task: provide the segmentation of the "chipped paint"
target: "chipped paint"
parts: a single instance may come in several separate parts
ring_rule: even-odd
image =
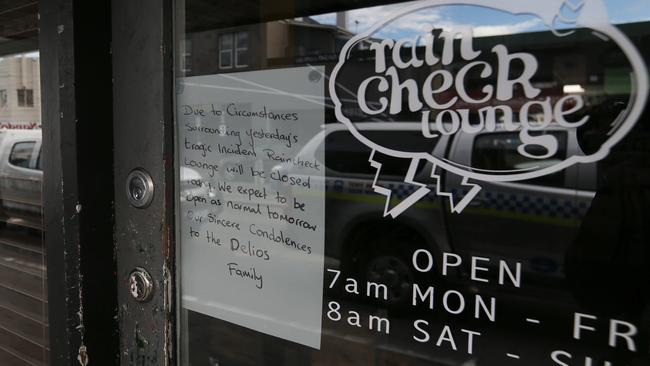
[[[165,312],[164,343],[163,344],[164,361],[166,366],[167,366],[172,359],[174,346],[175,335],[173,332],[173,322],[175,318],[173,307],[174,302],[172,276],[166,264],[163,264],[163,288],[164,294],[163,305]]]
[[[87,348],[84,343],[85,328],[84,323],[84,306],[83,288],[81,284],[83,284],[83,276],[81,273],[81,257],[82,256],[78,255],[77,268],[77,273],[79,273],[79,281],[80,285],[78,290],[78,294],[79,308],[77,312],[78,319],[79,323],[76,327],[80,334],[80,344],[77,359],[81,366],[87,366],[89,361],[89,356],[87,350]],[[77,236],[77,249],[78,253],[81,253],[81,240]],[[75,205],[78,207],[80,212],[80,204]]]
[[[150,356],[147,355],[149,348],[149,341],[142,335],[140,327],[136,321],[134,328],[134,338],[133,336],[134,347],[131,354],[130,361],[130,365],[153,365],[156,363],[148,362],[146,360],[152,361]]]

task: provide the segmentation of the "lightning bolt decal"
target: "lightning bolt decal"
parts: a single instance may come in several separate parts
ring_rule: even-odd
[[[415,182],[414,179],[420,160],[419,158],[411,159],[410,165],[403,181],[406,183],[416,187],[415,191],[395,206],[391,208],[390,206],[392,194],[391,190],[377,184],[381,173],[382,164],[375,159],[376,150],[373,150],[369,158],[370,165],[377,170],[373,183],[373,189],[375,192],[386,196],[386,201],[384,209],[384,217],[389,215],[393,218],[395,218],[430,192],[426,185],[421,183]]]
[[[394,219],[422,198],[431,192],[427,185],[414,181],[415,175],[421,160],[420,158],[412,158],[405,176],[403,182],[413,187],[412,192],[404,199],[393,207],[391,207],[391,200],[393,196],[393,190],[380,185],[379,183],[383,165],[379,160],[377,152],[373,150],[370,155],[369,160],[370,165],[376,169],[372,187],[375,192],[386,197],[384,209],[384,216],[390,216]],[[461,213],[479,192],[481,188],[478,184],[470,183],[468,177],[462,177],[461,186],[467,189],[467,193],[457,202],[453,194],[442,190],[441,177],[436,172],[437,165],[433,164],[431,170],[431,176],[434,180],[435,190],[436,195],[447,198],[450,204],[451,212],[456,213]]]
[[[435,192],[438,196],[442,196],[447,197],[450,203],[451,212],[456,213],[461,213],[464,209],[480,191],[481,187],[477,184],[473,183],[470,183],[468,178],[464,176],[462,177],[461,184],[462,187],[467,187],[468,189],[467,193],[456,203],[453,194],[449,192],[442,191],[440,188],[442,184],[441,179],[439,175],[435,174],[437,166],[434,164],[431,171],[431,176],[436,182],[436,192]]]

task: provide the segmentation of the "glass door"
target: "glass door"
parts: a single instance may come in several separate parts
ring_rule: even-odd
[[[649,362],[648,283],[650,253],[647,248],[648,171],[647,67],[650,8],[642,1],[555,1],[542,3],[514,1],[422,1],[391,3],[384,1],[302,1],[212,2],[188,0],[176,2],[174,64],[174,186],[179,364],[221,366],[300,365],[644,365]]]

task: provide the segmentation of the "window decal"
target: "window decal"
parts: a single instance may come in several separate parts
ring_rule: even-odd
[[[329,90],[338,122],[345,124],[354,137],[372,150],[367,163],[376,170],[373,186],[374,191],[387,197],[383,216],[396,217],[431,192],[447,198],[452,212],[461,213],[481,189],[481,182],[515,182],[537,178],[558,172],[578,163],[591,163],[601,160],[632,128],[641,114],[648,92],[647,70],[637,50],[623,33],[610,23],[604,3],[600,0],[499,1],[477,0],[440,1],[433,0],[420,2],[399,11],[352,38],[344,45],[330,77]],[[585,34],[594,42],[601,42],[602,46],[615,47],[629,64],[629,82],[622,86],[630,98],[624,107],[603,129],[601,121],[596,127],[592,110],[604,102],[587,98],[583,85],[565,84],[560,95],[544,96],[534,81],[544,61],[525,49],[511,50],[507,43],[498,43],[488,49],[479,49],[471,27],[462,26],[405,38],[383,39],[376,35],[387,29],[398,29],[409,24],[409,19],[423,10],[446,5],[467,5],[503,12],[513,16],[532,15],[545,25],[556,42],[579,42]],[[362,111],[369,119],[394,116],[406,110],[421,115],[421,130],[423,139],[434,139],[461,134],[475,135],[494,131],[517,132],[521,143],[517,148],[518,154],[541,163],[508,170],[482,169],[435,156],[429,151],[398,150],[378,143],[355,127],[355,121],[344,112],[352,109]],[[545,160],[555,155],[561,147],[553,134],[543,133],[551,128],[574,131],[580,128],[593,128],[603,137],[596,149],[567,156],[549,165]],[[383,155],[410,160],[409,168],[402,181],[413,188],[411,194],[391,208],[392,189],[380,185]],[[440,190],[440,184],[433,185],[417,182],[414,177],[422,160],[431,163],[430,176],[439,183],[441,172],[460,176],[466,192],[462,197]],[[374,56],[374,65],[351,90],[341,82],[359,70],[351,59],[354,50],[368,47]],[[465,83],[469,74],[481,76],[475,79],[484,81],[479,93],[470,93]],[[429,72],[426,79],[412,77],[406,71]],[[470,108],[478,108],[478,115],[473,117],[478,123],[470,123]],[[461,60],[463,66],[456,70],[444,67]],[[373,92],[377,100],[369,100],[366,96]],[[443,93],[453,91],[453,98]]]

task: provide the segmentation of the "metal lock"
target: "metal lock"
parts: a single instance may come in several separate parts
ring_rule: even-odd
[[[150,300],[152,296],[154,288],[154,283],[149,273],[143,268],[137,267],[130,273],[129,278],[129,290],[134,299],[140,302],[146,302]]]
[[[151,202],[154,195],[154,185],[151,176],[145,171],[138,168],[130,172],[126,181],[126,191],[129,202],[136,208],[146,208]]]

